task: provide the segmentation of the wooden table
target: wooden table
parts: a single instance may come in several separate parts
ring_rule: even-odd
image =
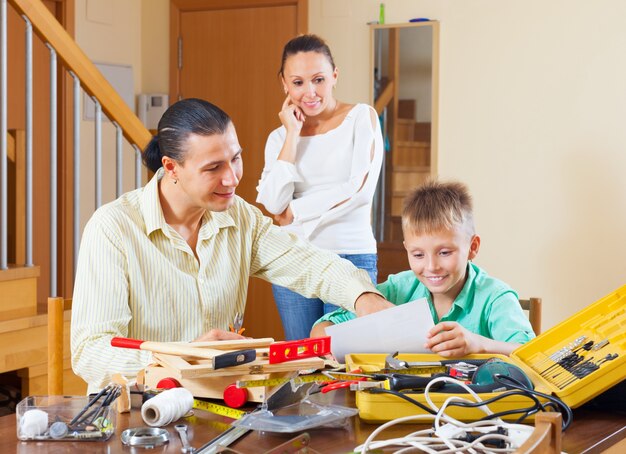
[[[118,415],[117,433],[107,442],[19,442],[16,436],[16,419],[14,415],[0,417],[0,453],[11,453],[15,452],[23,454],[40,453],[144,453],[148,454],[180,452],[181,445],[180,440],[172,424],[166,427],[170,434],[170,442],[164,447],[147,450],[140,448],[130,449],[121,443],[120,434],[126,428],[144,426],[139,410],[134,409],[130,414]],[[588,410],[580,409],[574,411],[574,422],[564,434],[562,449],[569,454],[582,453],[598,453],[626,439],[626,414],[612,414]],[[311,437],[311,448],[323,454],[350,452],[359,444],[378,426],[362,422],[357,416],[348,421],[345,428],[337,429],[311,430],[307,431]],[[232,420],[228,418],[196,410],[194,416],[186,418],[192,447],[200,447],[224,431]],[[285,442],[297,435],[250,432],[230,446],[240,453],[261,453]],[[391,428],[383,433],[384,438],[404,435],[417,426],[402,425]],[[341,391],[336,391],[336,401],[342,399],[344,404],[353,403],[353,396],[344,397]]]

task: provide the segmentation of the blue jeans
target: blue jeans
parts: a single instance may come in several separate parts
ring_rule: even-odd
[[[286,340],[295,340],[308,338],[312,327],[315,322],[326,313],[331,312],[339,308],[338,306],[327,303],[317,298],[307,298],[284,287],[272,285],[272,289],[274,297],[283,325]],[[375,285],[377,281],[377,254],[349,254],[351,255],[340,254],[339,256],[350,261],[357,267],[366,270]]]

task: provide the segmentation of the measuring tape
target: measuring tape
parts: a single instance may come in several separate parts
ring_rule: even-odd
[[[272,378],[256,380],[240,380],[236,382],[237,388],[264,387],[271,387],[283,384],[292,380],[295,385],[313,382],[327,382],[337,380],[353,380],[359,376],[379,374],[391,374],[393,373],[411,375],[424,375],[447,372],[448,368],[445,366],[428,366],[426,367],[417,367],[406,369],[393,370],[389,369],[374,371],[365,371],[362,373],[349,373],[329,372],[329,375],[317,374],[302,375],[294,378],[285,377],[279,378]]]
[[[244,416],[248,412],[241,410],[237,409],[226,406],[200,400],[194,398],[193,404],[193,408],[206,411],[233,419],[239,419]]]

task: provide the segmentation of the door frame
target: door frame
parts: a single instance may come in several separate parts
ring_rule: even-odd
[[[170,104],[178,100],[180,86],[178,62],[178,44],[180,33],[180,14],[184,12],[195,11],[201,11],[248,8],[257,7],[288,6],[292,5],[297,7],[297,33],[305,33],[308,29],[308,0],[170,0],[170,32],[169,37],[170,43],[169,50],[169,94]]]

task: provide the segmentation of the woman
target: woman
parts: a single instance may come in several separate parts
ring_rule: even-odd
[[[234,126],[227,114],[213,104],[197,99],[185,99],[170,106],[159,122],[158,134],[144,152],[144,163],[156,174],[145,187],[129,192],[98,209],[86,225],[82,237],[73,296],[71,333],[72,367],[88,383],[90,392],[105,387],[114,372],[132,378],[151,361],[151,352],[111,347],[111,337],[127,337],[158,342],[242,339],[240,335],[226,331],[237,313],[244,313],[249,277],[259,277],[313,296],[341,295],[342,306],[355,309],[361,315],[390,306],[376,291],[364,272],[283,232],[255,207],[235,195],[243,170],[242,153]]]
[[[336,253],[368,272],[373,282],[376,282],[377,266],[376,244],[370,221],[372,201],[380,171],[383,153],[383,141],[377,116],[372,108],[364,104],[347,104],[336,99],[332,94],[339,75],[330,51],[323,39],[313,35],[303,35],[290,40],[284,48],[279,73],[286,96],[279,115],[282,125],[268,136],[265,152],[265,165],[258,187],[257,202],[262,203],[284,230],[293,233],[319,247]],[[274,284],[273,291],[287,339],[307,338],[314,322],[325,313],[335,310],[337,306],[318,300],[311,300]]]

